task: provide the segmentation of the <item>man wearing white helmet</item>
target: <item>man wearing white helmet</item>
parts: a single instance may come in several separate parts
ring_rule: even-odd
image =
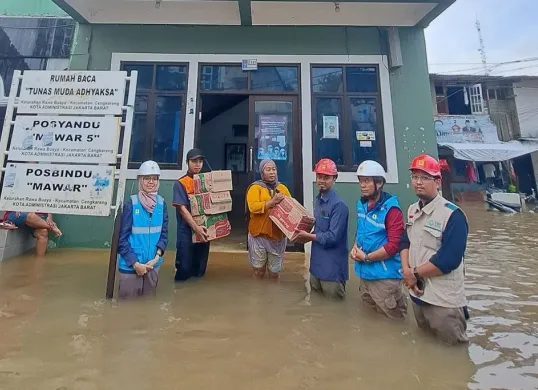
[[[396,197],[383,191],[383,187],[386,181],[386,173],[382,166],[375,161],[367,160],[359,165],[357,174],[361,189],[362,197],[357,203],[357,230],[356,239],[350,255],[355,262],[355,273],[360,279],[360,290],[362,301],[367,305],[393,319],[405,318],[407,314],[407,302],[403,290],[402,275],[400,274],[401,264],[399,252],[400,240],[404,230],[404,223],[403,214]]]
[[[157,163],[153,161],[146,161],[140,167],[138,173],[138,194],[130,196],[129,200],[124,204],[122,216],[118,250],[119,254],[118,266],[119,270],[119,298],[127,298],[154,293],[158,284],[159,270],[168,241],[168,217],[166,204],[162,196],[158,195],[160,169]]]

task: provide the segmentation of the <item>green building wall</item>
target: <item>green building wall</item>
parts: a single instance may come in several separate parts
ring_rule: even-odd
[[[113,52],[138,53],[238,54],[323,55],[339,54],[360,55],[372,55],[387,54],[388,44],[378,28],[342,27],[255,27],[235,26],[230,27],[202,26],[80,25],[71,61],[71,70],[109,70]],[[412,158],[423,151],[437,156],[437,150],[433,122],[424,33],[422,28],[399,28],[403,62],[403,67],[390,71],[390,77],[399,179],[399,184],[387,184],[386,190],[397,195],[404,210],[415,200],[409,184],[409,173],[407,169]],[[58,216],[57,219],[64,232],[60,246],[103,248],[109,245],[112,227],[112,218],[96,218],[73,216]],[[346,201],[351,211],[349,235],[351,240],[356,230],[355,205],[361,193],[356,183],[337,183],[337,189]],[[175,218],[171,203],[173,181],[163,181],[160,191],[169,204],[170,224],[170,248],[175,247]],[[132,185],[131,180],[127,186],[126,196]],[[316,194],[314,182],[311,189]]]
[[[64,17],[68,17],[68,15],[51,0],[0,0],[0,16],[21,16]]]

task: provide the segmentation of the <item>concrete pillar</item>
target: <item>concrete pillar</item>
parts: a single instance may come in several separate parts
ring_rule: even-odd
[[[79,23],[75,32],[75,36],[71,54],[69,69],[72,70],[88,70],[90,56],[89,52],[91,43],[92,31],[92,26],[89,24],[81,24]]]

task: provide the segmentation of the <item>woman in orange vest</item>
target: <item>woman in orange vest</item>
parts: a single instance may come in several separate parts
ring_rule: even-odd
[[[251,184],[247,190],[246,199],[249,217],[248,228],[248,245],[249,261],[253,268],[254,274],[257,278],[263,278],[267,269],[270,278],[278,278],[282,268],[287,241],[285,236],[269,217],[270,210],[286,196],[291,197],[290,192],[286,186],[278,182],[277,168],[274,160],[262,160],[259,167],[261,179]]]

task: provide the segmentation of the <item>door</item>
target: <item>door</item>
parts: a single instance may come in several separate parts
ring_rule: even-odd
[[[293,197],[302,202],[302,181],[301,134],[298,124],[297,105],[297,96],[250,96],[249,122],[248,167],[249,183],[261,178],[258,167],[261,161],[266,158],[274,160],[277,167],[279,181],[287,186]]]

